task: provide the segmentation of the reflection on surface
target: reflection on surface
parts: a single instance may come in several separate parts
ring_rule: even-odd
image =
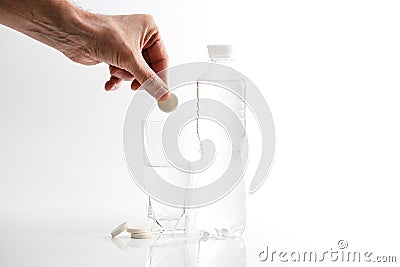
[[[142,249],[147,255],[146,267],[212,267],[216,266],[221,267],[246,267],[246,253],[244,241],[240,238],[232,238],[220,239],[200,237],[174,236],[170,235],[160,235],[148,240],[141,240],[117,238],[110,239],[115,246],[124,251],[128,251],[131,249]]]

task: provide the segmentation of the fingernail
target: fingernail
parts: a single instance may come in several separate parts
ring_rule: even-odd
[[[109,90],[112,91],[116,90],[120,88],[121,84],[117,84],[113,86],[113,87]]]

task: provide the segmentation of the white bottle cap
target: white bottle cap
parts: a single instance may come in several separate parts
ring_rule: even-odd
[[[233,55],[233,46],[231,45],[209,45],[207,46],[209,58],[222,58],[227,59],[232,57]]]

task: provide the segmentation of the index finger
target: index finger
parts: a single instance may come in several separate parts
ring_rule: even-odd
[[[167,69],[169,65],[169,61],[167,52],[164,44],[160,36],[157,36],[155,41],[148,47],[144,49],[143,54],[143,55],[145,59],[156,74],[163,80],[165,84],[169,84],[167,82],[167,71],[163,71]]]

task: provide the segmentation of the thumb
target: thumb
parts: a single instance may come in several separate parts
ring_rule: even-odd
[[[132,69],[131,71],[134,75],[135,79],[141,84],[141,87],[157,100],[164,98],[169,96],[169,92],[168,88],[166,84],[150,67],[141,55],[140,57],[134,60],[132,65]]]

